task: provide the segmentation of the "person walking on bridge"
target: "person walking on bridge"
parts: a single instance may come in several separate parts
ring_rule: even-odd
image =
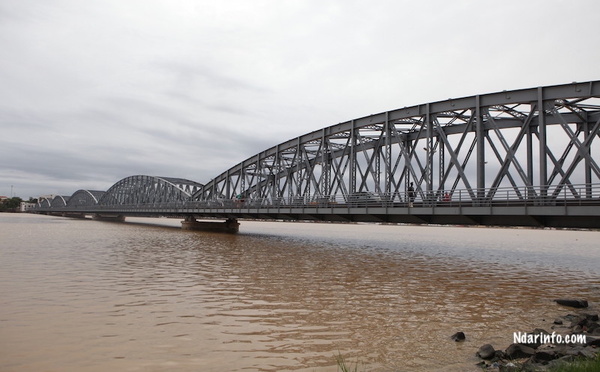
[[[407,189],[408,192],[407,192],[409,203],[409,207],[413,208],[413,204],[415,197],[414,185],[412,181]]]

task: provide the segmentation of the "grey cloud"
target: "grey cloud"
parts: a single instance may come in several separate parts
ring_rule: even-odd
[[[242,79],[227,75],[205,64],[199,65],[173,61],[163,61],[152,64],[158,69],[173,76],[173,81],[175,85],[185,85],[199,82],[205,85],[210,89],[234,90],[241,89],[256,92],[264,91],[265,87],[249,82],[249,79]]]
[[[181,177],[203,182],[271,146],[325,126],[382,111],[454,97],[511,89],[596,79],[600,49],[588,48],[585,54],[545,53],[561,45],[599,45],[600,35],[595,28],[600,2],[585,0],[567,5],[578,17],[564,16],[565,3],[555,0],[526,3],[510,0],[481,9],[472,2],[411,2],[307,1],[294,3],[266,0],[257,4],[239,0],[199,5],[178,0],[167,3],[108,0],[102,2],[30,0],[0,3],[0,81],[0,194],[6,194],[6,184],[39,193],[75,191],[79,187],[103,188],[131,174],[146,174]],[[540,30],[549,29],[558,18],[562,29],[578,30],[545,36]]]

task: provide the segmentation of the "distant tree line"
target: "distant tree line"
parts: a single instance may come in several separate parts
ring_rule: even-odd
[[[20,204],[23,200],[19,197],[11,197],[13,198],[3,199],[0,203],[0,212],[15,212],[19,210]]]
[[[9,198],[1,200],[0,201],[0,212],[18,212],[20,208],[20,204],[23,200],[22,198],[18,197],[11,197],[13,198]],[[28,202],[33,203],[37,203],[37,199],[32,198],[30,197],[28,201]]]

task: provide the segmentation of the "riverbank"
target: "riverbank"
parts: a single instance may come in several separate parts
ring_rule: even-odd
[[[600,326],[597,308],[589,308],[588,301],[573,299],[560,299],[553,301],[573,310],[553,320],[549,331],[543,328],[536,328],[529,332],[515,332],[513,336],[514,343],[510,344],[505,350],[497,350],[490,344],[482,345],[476,353],[480,361],[475,365],[483,371],[496,372],[592,372],[600,371]],[[347,362],[343,355],[337,355],[336,360],[339,372],[357,372],[362,368],[366,371],[366,366],[356,363]],[[464,332],[457,332],[449,338],[456,342],[463,342],[467,337]],[[547,325],[546,319],[542,319],[541,323]]]
[[[568,313],[553,320],[549,328],[546,320],[542,319],[540,323],[546,323],[541,326],[547,328],[536,328],[528,332],[515,332],[513,336],[513,343],[503,350],[497,350],[492,344],[483,344],[476,353],[481,361],[476,365],[484,371],[574,371],[596,371],[595,367],[600,367],[600,327],[598,309],[594,307],[590,308],[587,301],[574,299],[560,299],[555,301],[557,305],[570,309]]]

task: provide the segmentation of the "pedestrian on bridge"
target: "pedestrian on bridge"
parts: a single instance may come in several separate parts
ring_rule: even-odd
[[[413,204],[415,197],[414,185],[412,181],[407,189],[408,193],[409,205],[409,207],[413,208]]]

